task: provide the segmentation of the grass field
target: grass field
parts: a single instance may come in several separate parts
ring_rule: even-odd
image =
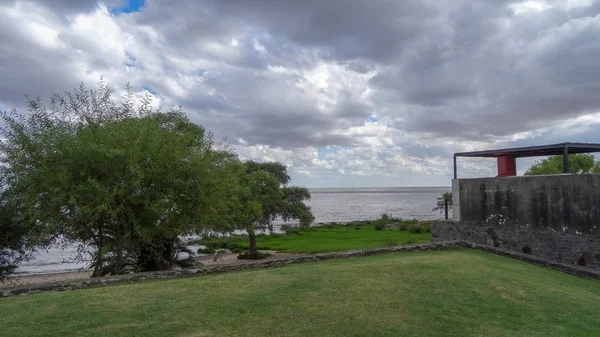
[[[581,278],[478,251],[457,250],[446,251],[397,253],[288,266],[280,268],[248,271],[195,278],[147,282],[86,290],[0,299],[0,336],[512,336],[598,336],[600,329],[600,281]]]
[[[412,243],[421,243],[431,241],[431,233],[427,232],[414,233],[407,230],[386,229],[377,230],[372,226],[352,226],[341,225],[328,228],[315,227],[307,231],[290,232],[286,235],[269,235],[256,237],[258,249],[298,253],[307,253],[330,252],[364,248],[374,248],[407,244]],[[248,236],[234,236],[226,239],[210,239],[200,240],[200,244],[208,245],[214,248],[233,248],[248,249]]]

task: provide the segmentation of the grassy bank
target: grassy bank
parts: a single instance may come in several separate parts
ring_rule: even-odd
[[[62,293],[50,293],[31,296],[0,299],[0,325],[4,336],[308,336],[597,336],[600,326],[600,282],[573,276],[478,251],[448,251],[399,253],[332,261],[186,279],[148,282]]]
[[[427,242],[431,240],[430,228],[428,224],[410,220],[405,222],[389,223],[393,228],[376,229],[376,224],[370,221],[356,222],[345,224],[328,224],[303,230],[293,229],[288,230],[285,235],[281,234],[258,236],[257,241],[258,249],[265,250],[275,250],[284,252],[305,253],[329,252],[365,248],[374,248],[407,244]],[[215,249],[224,248],[230,249],[235,251],[248,249],[248,237],[244,235],[238,235],[229,237],[219,238],[212,237],[194,242],[209,247],[208,253]]]

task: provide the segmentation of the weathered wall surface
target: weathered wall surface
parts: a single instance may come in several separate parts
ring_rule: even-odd
[[[517,225],[502,225],[480,222],[471,222],[437,221],[432,226],[432,241],[463,240],[469,242],[487,245],[528,254],[563,263],[580,265],[600,270],[600,237],[591,235],[566,233]]]
[[[555,175],[545,176],[469,179],[460,179],[459,184],[460,221],[469,222],[481,222],[511,225],[515,224],[540,229],[547,229],[566,233],[600,235],[600,175]]]
[[[553,175],[545,176],[470,179],[461,179],[453,183],[454,194],[458,191],[459,195],[455,197],[460,209],[459,217],[453,222],[439,222],[432,227],[433,240],[466,240],[472,242],[491,245],[546,258],[565,263],[575,263],[600,270],[600,175]]]

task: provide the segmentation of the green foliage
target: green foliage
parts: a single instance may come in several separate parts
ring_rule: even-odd
[[[391,217],[389,214],[385,213],[383,213],[380,217],[380,218],[375,221],[374,224],[374,228],[377,230],[383,230],[390,222]]]
[[[252,161],[248,161],[239,165],[238,171],[238,185],[234,194],[238,203],[232,206],[233,221],[235,228],[244,230],[248,233],[250,257],[258,257],[256,243],[256,230],[267,229],[273,231],[273,221],[280,217],[286,222],[294,219],[299,220],[301,228],[306,228],[313,222],[314,218],[308,206],[303,202],[311,198],[308,189],[295,186],[288,186],[290,179],[287,173],[287,169],[284,165],[275,162],[259,163]]]
[[[300,228],[287,228],[285,231],[286,235],[291,235],[295,234],[297,235],[301,233],[302,231],[302,229]]]
[[[383,240],[382,245],[384,247],[391,247],[396,246],[398,245],[396,241],[393,239],[385,239],[387,240]]]
[[[242,250],[244,247],[240,245],[240,241],[243,241],[247,239],[246,236],[237,235],[235,236],[223,236],[219,237],[213,236],[209,236],[196,242],[207,247],[207,249],[217,250],[220,249],[225,249],[232,250],[237,248]]]
[[[15,111],[3,115],[5,141],[0,144],[2,185],[8,203],[22,205],[18,224],[24,228],[36,226],[35,233],[45,238],[63,237],[66,241],[77,242],[92,249],[81,252],[92,255],[95,276],[122,273],[129,269],[138,270],[168,269],[174,266],[176,253],[183,249],[177,239],[178,235],[199,232],[209,225],[228,222],[229,192],[237,158],[227,151],[218,149],[211,136],[200,126],[194,124],[180,111],[161,112],[152,110],[147,98],[136,108],[130,90],[123,104],[117,104],[111,99],[112,89],[101,82],[97,90],[88,90],[82,86],[64,95],[54,96],[48,109],[38,100],[29,102],[30,114],[19,114]]]
[[[413,233],[418,234],[424,232],[424,229],[420,226],[412,226],[410,230]]]
[[[543,160],[535,162],[524,174],[527,175],[542,175],[561,174],[564,172],[563,165],[563,155],[554,155],[556,156],[551,156]],[[595,162],[592,154],[569,154],[569,173],[574,174],[600,173],[600,164]]]
[[[431,224],[426,222],[422,222],[414,221],[408,220],[410,221],[405,221],[397,225],[398,230],[402,231],[406,231],[417,234],[422,233],[430,233],[431,231]]]
[[[444,211],[445,207],[445,201],[447,201],[449,211],[450,210],[452,209],[452,192],[447,192],[442,194],[442,196],[437,198],[437,200],[436,207],[432,209],[435,211],[439,210],[441,214]]]
[[[8,198],[5,193],[0,193],[0,283],[13,272],[19,263],[29,258],[36,239],[32,232],[32,228],[33,222],[28,222],[20,221],[19,217],[23,213],[20,205],[11,203],[14,199]]]

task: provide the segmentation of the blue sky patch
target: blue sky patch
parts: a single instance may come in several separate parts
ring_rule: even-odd
[[[126,0],[122,7],[111,7],[109,8],[109,12],[114,15],[116,15],[124,13],[129,13],[138,12],[143,8],[145,4],[145,0]]]
[[[376,117],[372,116],[366,119],[368,120],[366,121],[374,123],[378,121]]]
[[[130,53],[128,52],[126,52],[126,56],[128,60],[125,62],[124,63],[125,66],[130,67],[134,67],[135,65],[136,57]]]
[[[149,91],[151,93],[156,96],[157,94],[157,92],[152,89],[152,88],[145,84],[143,86],[142,84],[142,89],[145,90]]]

